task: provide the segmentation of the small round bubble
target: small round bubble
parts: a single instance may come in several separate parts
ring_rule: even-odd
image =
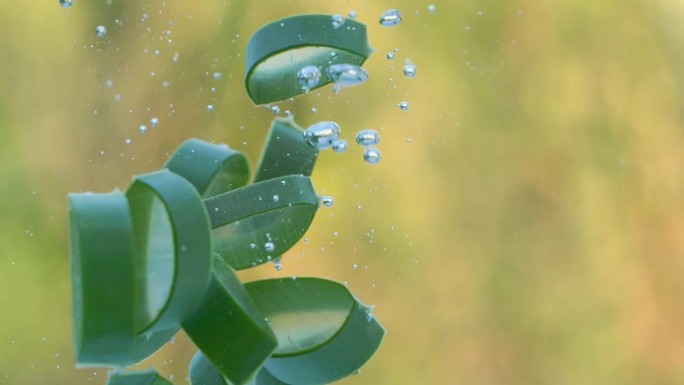
[[[377,164],[381,161],[382,157],[381,153],[377,148],[369,147],[364,152],[364,161],[369,164]]]
[[[380,17],[379,22],[382,26],[394,26],[400,23],[402,19],[401,13],[395,9],[388,10]]]
[[[147,131],[147,126],[143,124],[139,126],[138,131],[142,134],[146,133]]]
[[[154,117],[150,119],[150,126],[153,127],[157,127],[159,124],[159,119],[156,117]]]
[[[273,242],[266,242],[264,245],[264,250],[269,253],[274,251],[275,250],[275,246]]]
[[[102,38],[106,36],[107,30],[105,26],[101,25],[100,25],[96,27],[95,32],[97,37]]]
[[[380,140],[380,136],[378,132],[374,130],[370,129],[365,129],[358,132],[356,136],[356,142],[360,145],[366,147],[371,146],[375,146]]]
[[[279,114],[281,110],[279,106],[271,106],[270,108],[271,112],[275,115],[277,115]]]
[[[404,67],[403,70],[404,75],[409,78],[414,78],[416,75],[417,69],[415,65],[411,62],[407,62]]]
[[[396,55],[392,52],[388,52],[386,55],[387,60],[391,61],[394,60],[395,56]]]
[[[296,75],[297,81],[302,90],[306,92],[313,88],[320,82],[321,76],[321,70],[316,66],[310,65],[304,67],[298,71]]]
[[[397,107],[399,107],[399,109],[403,111],[407,111],[408,110],[410,106],[408,102],[406,101],[404,101],[397,104]]]
[[[330,196],[323,196],[320,201],[321,205],[325,206],[326,207],[330,207],[334,205],[335,201],[334,197]]]
[[[209,112],[213,112],[215,109],[214,105],[210,104],[208,106],[207,104],[206,110]]]
[[[344,16],[340,14],[336,14],[331,17],[331,19],[332,25],[334,29],[338,29],[340,27],[344,24],[345,20]]]
[[[349,10],[348,17],[351,19],[356,19],[358,15],[356,11],[355,10],[351,10],[350,12]]]
[[[428,4],[428,9],[429,13],[435,13],[436,11],[436,6],[434,4],[430,4],[429,6]]]
[[[220,80],[222,77],[222,73],[220,72],[214,72],[213,75],[213,79],[216,80]]]
[[[333,142],[332,145],[333,150],[337,153],[344,153],[348,150],[349,146],[349,144],[347,140],[341,139]]]
[[[60,5],[65,8],[69,8],[73,6],[74,4],[74,0],[60,0]]]

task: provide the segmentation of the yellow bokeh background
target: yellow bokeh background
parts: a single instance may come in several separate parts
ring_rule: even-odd
[[[284,256],[282,272],[266,265],[240,274],[246,280],[275,276],[323,276],[344,282],[364,302],[376,305],[375,314],[389,330],[380,351],[360,372],[340,384],[573,384],[684,384],[684,85],[684,7],[677,1],[434,1],[434,14],[423,1],[266,1],[229,0],[206,2],[79,0],[69,10],[52,1],[0,2],[0,246],[0,384],[106,384],[106,368],[76,369],[72,342],[66,196],[69,192],[125,190],[133,175],[158,170],[176,146],[191,136],[226,144],[244,152],[255,166],[273,114],[250,103],[243,86],[245,47],[250,35],[264,23],[299,13],[358,13],[357,20],[367,24],[374,53],[366,63],[370,81],[335,95],[329,86],[278,106],[304,127],[325,119],[340,123],[345,140],[364,127],[380,130],[383,161],[374,167],[363,162],[361,149],[354,144],[347,154],[322,153],[313,176],[319,194],[335,196],[335,206],[321,209],[305,238]],[[187,364],[195,349],[183,334],[139,367],[155,367],[176,384],[187,384]],[[398,8],[405,15],[400,26],[380,27],[378,17],[388,8]],[[406,58],[418,67],[417,77],[409,79],[401,73]],[[141,135],[137,127],[158,116],[160,124]],[[95,35],[97,24],[109,30],[102,39]],[[396,107],[402,100],[411,103],[408,112]]]

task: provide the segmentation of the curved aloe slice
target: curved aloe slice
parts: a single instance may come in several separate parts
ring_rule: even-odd
[[[221,258],[234,268],[239,270],[260,264],[276,258],[294,245],[307,230],[318,207],[318,200],[309,177],[291,175],[260,182],[204,200],[213,230],[214,251]]]
[[[282,118],[274,119],[256,172],[255,181],[256,182],[288,175],[301,175],[310,176],[312,172],[319,153],[319,151],[306,143],[303,138],[304,130],[295,123],[292,117]]]
[[[117,371],[110,373],[109,379],[107,384],[110,385],[171,385],[173,384],[158,374],[156,370],[152,369],[132,372],[119,372]]]
[[[136,177],[126,193],[129,202],[135,237],[134,242],[136,255],[138,282],[144,282],[139,291],[141,302],[136,315],[138,330],[147,334],[170,329],[179,329],[181,321],[194,311],[208,284],[211,268],[211,244],[209,230],[209,222],[202,201],[195,188],[184,178],[167,170],[156,172]]]
[[[133,248],[133,231],[126,197],[121,193],[116,191],[108,194],[69,194],[69,211],[73,304],[73,318],[76,358],[79,365],[95,365],[99,364],[124,365],[129,364],[132,347],[131,336],[135,334],[134,320],[132,316],[136,307],[134,273],[135,267]]]
[[[331,15],[299,15],[278,20],[266,25],[254,33],[247,46],[246,59],[246,88],[251,99],[257,104],[269,103],[293,97],[305,92],[298,83],[296,76],[300,69],[309,65],[322,68],[320,82],[311,89],[315,89],[331,82],[325,75],[325,69],[329,64],[342,63],[361,65],[372,52],[368,39],[365,25],[353,20],[347,19],[342,27],[334,28]]]
[[[356,372],[376,351],[385,333],[384,329],[372,315],[371,308],[360,303],[347,289],[344,285],[328,280],[316,278],[285,278],[256,281],[245,284],[246,289],[263,314],[267,317],[278,339],[278,347],[270,359],[266,362],[265,367],[274,377],[288,384],[324,384],[338,380]]]
[[[179,146],[165,165],[169,170],[184,177],[193,184],[203,198],[220,194],[245,185],[249,177],[249,165],[246,157],[241,153],[231,149],[226,145],[217,145],[197,139],[189,139]]]
[[[245,384],[250,382],[276,347],[277,342],[263,315],[258,310],[231,268],[221,260],[217,260],[213,269],[211,282],[195,314],[183,323],[183,329],[212,364],[234,385]]]
[[[200,350],[193,357],[190,364],[189,373],[190,383],[193,385],[229,385],[228,383],[218,370],[207,358]],[[273,376],[262,366],[253,382],[253,385],[288,385]]]

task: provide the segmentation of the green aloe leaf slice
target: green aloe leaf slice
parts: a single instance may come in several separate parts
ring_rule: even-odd
[[[148,334],[169,329],[179,329],[181,321],[194,311],[208,284],[211,270],[211,244],[208,218],[202,201],[196,189],[184,178],[167,170],[137,176],[126,193],[129,202],[133,224],[138,280],[146,284],[140,288],[141,305],[136,315],[139,330]]]
[[[248,42],[246,56],[246,90],[255,104],[265,104],[293,97],[305,92],[296,80],[297,72],[303,67],[311,65],[321,68],[321,78],[319,83],[311,89],[315,89],[331,82],[324,72],[328,64],[341,63],[361,65],[373,51],[368,42],[366,26],[354,20],[347,19],[343,25],[336,29],[332,22],[332,15],[299,15],[278,20],[264,26],[254,33]]]
[[[191,385],[229,385],[227,381],[216,368],[200,350],[193,357],[190,364],[189,373],[189,377]],[[273,376],[263,367],[257,373],[256,377],[250,385],[288,385]]]
[[[216,259],[210,284],[195,314],[183,322],[183,329],[217,370],[234,385],[246,384],[252,381],[259,369],[277,346],[276,338],[265,319],[247,293],[231,267],[220,260]],[[196,384],[204,384],[195,380]],[[200,360],[195,365],[201,364]]]
[[[303,136],[304,130],[296,124],[292,117],[275,119],[272,124],[267,141],[262,152],[255,178],[256,182],[288,175],[301,175],[310,176],[312,172],[319,153],[319,151],[305,142]]]
[[[109,374],[108,385],[171,385],[173,384],[158,374],[156,370],[152,369],[147,370],[128,372],[115,371]]]
[[[345,286],[336,282],[318,278],[284,278],[257,281],[246,283],[245,287],[262,313],[266,316],[278,339],[278,347],[265,366],[269,373],[281,381],[290,384],[324,384],[338,380],[356,372],[366,363],[378,348],[385,333],[384,329],[372,314],[372,308],[361,303],[351,294]]]
[[[131,337],[135,334],[134,313],[136,305],[133,242],[133,231],[127,199],[121,192],[116,191],[108,194],[69,194],[70,253],[71,257],[73,306],[73,321],[77,363],[81,366],[105,364],[112,365],[126,365],[130,363],[130,356],[133,348]]]
[[[215,253],[235,269],[244,269],[275,259],[295,244],[307,230],[318,208],[318,200],[309,176],[291,175],[260,182],[204,200],[210,219]]]
[[[249,177],[249,164],[247,158],[241,153],[229,148],[226,144],[218,145],[197,139],[189,139],[179,146],[164,166],[171,171],[184,177],[194,185],[202,197],[210,197],[245,185]]]

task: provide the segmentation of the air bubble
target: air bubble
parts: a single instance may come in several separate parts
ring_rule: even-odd
[[[369,164],[377,164],[381,161],[382,157],[381,153],[378,149],[373,147],[368,147],[364,152],[364,161]]]
[[[397,107],[403,111],[407,111],[408,110],[410,106],[408,102],[406,101],[404,101],[397,104]]]
[[[348,150],[349,146],[349,144],[347,140],[341,139],[337,140],[332,143],[332,149],[337,153],[344,153]]]
[[[371,146],[375,146],[380,140],[380,136],[378,132],[374,130],[370,129],[365,129],[358,132],[356,136],[356,142],[360,145],[366,147]]]
[[[154,117],[150,119],[150,126],[153,127],[157,127],[159,124],[159,119],[156,117]]]
[[[351,19],[356,19],[358,15],[356,11],[355,10],[351,10],[350,12],[349,10],[348,17]]]
[[[330,196],[323,196],[320,201],[321,205],[325,206],[326,207],[330,207],[334,205],[335,201],[334,197]]]
[[[394,60],[395,56],[396,55],[392,52],[388,52],[386,56],[387,60],[391,61]]]
[[[214,72],[213,75],[213,79],[216,80],[220,80],[222,77],[222,73],[220,72]]]
[[[403,69],[403,72],[406,77],[410,78],[414,78],[416,75],[417,69],[415,65],[411,62],[407,61]]]
[[[214,105],[210,104],[206,106],[206,108],[208,112],[213,112],[215,109]]]
[[[60,0],[60,5],[65,8],[69,8],[73,6],[74,4],[74,0]]]
[[[311,146],[320,150],[330,148],[335,141],[338,140],[341,129],[339,125],[332,121],[322,121],[311,126],[303,133],[304,139]]]
[[[138,131],[142,134],[146,133],[147,131],[147,126],[143,124],[139,126]]]
[[[390,9],[383,14],[379,20],[380,24],[384,26],[394,26],[400,23],[402,19],[401,13],[398,10],[394,9]]]
[[[428,4],[428,12],[434,14],[436,11],[436,6],[434,4],[430,4],[429,6]]]
[[[269,253],[274,251],[275,250],[275,246],[273,242],[266,242],[264,245],[264,250]]]
[[[330,66],[325,70],[328,76],[335,84],[335,86],[342,87],[356,86],[366,82],[368,79],[368,74],[365,69],[355,65],[349,64],[335,64]]]
[[[274,202],[276,203],[279,202],[279,195],[276,194],[272,196],[273,203]]]
[[[278,115],[280,112],[280,107],[278,106],[272,106],[271,105],[270,110],[274,115]]]
[[[340,27],[344,24],[345,20],[344,16],[340,14],[336,14],[331,17],[332,22],[332,26],[334,29],[338,29]]]
[[[107,30],[105,26],[101,25],[100,25],[95,28],[96,35],[97,37],[102,38],[106,36]]]
[[[297,81],[302,90],[306,92],[315,87],[320,82],[321,76],[321,70],[316,66],[310,65],[304,67],[298,71],[296,75]]]

